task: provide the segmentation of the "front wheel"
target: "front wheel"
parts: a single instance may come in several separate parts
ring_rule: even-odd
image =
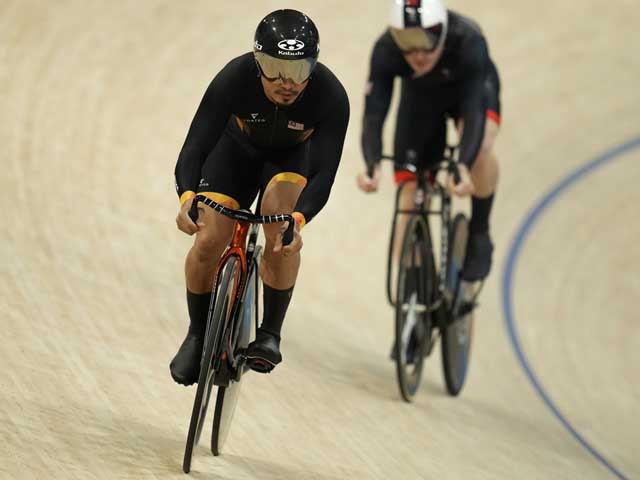
[[[468,219],[462,214],[457,214],[453,221],[449,238],[448,263],[446,281],[452,303],[447,314],[447,318],[442,335],[442,349],[443,371],[447,390],[449,394],[454,396],[458,395],[464,384],[468,369],[473,328],[473,310],[467,311],[465,304],[472,295],[472,286],[460,278],[465,258],[468,235]]]
[[[417,392],[421,379],[425,353],[431,341],[432,325],[429,310],[429,301],[433,287],[433,278],[429,275],[433,270],[429,229],[422,217],[414,216],[409,221],[406,226],[398,268],[397,292],[395,310],[395,343],[394,348],[397,376],[401,397],[409,403]]]
[[[258,319],[258,302],[261,289],[261,281],[258,271],[261,255],[261,247],[257,246],[251,266],[237,316],[237,323],[232,343],[234,359],[239,360],[236,366],[236,376],[229,381],[228,386],[219,386],[216,399],[211,440],[211,450],[214,456],[218,456],[223,448],[229,432],[241,389],[241,382],[244,371],[244,363],[241,359],[241,354],[255,338],[256,327]]]
[[[203,350],[197,387],[190,423],[183,462],[183,471],[189,474],[194,448],[198,443],[205,421],[209,401],[213,385],[214,368],[213,370],[214,354],[219,351],[219,346],[231,303],[231,298],[235,273],[238,260],[233,256],[225,265],[220,276],[220,282],[216,290],[213,310],[208,319]]]

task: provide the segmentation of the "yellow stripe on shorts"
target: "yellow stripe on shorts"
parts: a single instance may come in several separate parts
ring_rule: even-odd
[[[307,183],[307,179],[303,176],[299,174],[292,172],[282,172],[272,177],[267,186],[265,190],[269,188],[274,184],[280,182],[287,182],[295,184],[304,187]]]
[[[239,202],[233,198],[227,195],[215,192],[198,192],[199,195],[202,195],[216,202],[224,205],[236,210],[240,208]]]

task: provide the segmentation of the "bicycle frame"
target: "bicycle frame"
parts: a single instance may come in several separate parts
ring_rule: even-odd
[[[445,157],[445,161],[432,168],[424,169],[420,168],[416,169],[416,178],[417,182],[415,196],[415,205],[413,209],[407,210],[398,209],[400,198],[403,190],[409,181],[402,182],[396,192],[394,212],[391,229],[388,253],[387,276],[387,297],[390,304],[395,306],[392,295],[392,273],[394,261],[394,250],[396,238],[396,230],[399,215],[417,215],[421,217],[427,226],[427,230],[431,236],[429,217],[438,216],[441,221],[441,246],[439,267],[436,271],[438,279],[437,295],[434,303],[428,306],[428,311],[434,311],[441,307],[443,300],[448,307],[453,301],[452,295],[446,287],[446,274],[448,266],[449,226],[451,219],[451,198],[445,186],[436,179],[437,172],[450,168],[451,160]],[[435,197],[439,197],[441,201],[438,209],[431,209],[431,200]],[[453,149],[449,146],[451,154]]]
[[[235,325],[239,311],[240,301],[245,290],[248,270],[248,266],[252,260],[256,244],[258,232],[258,226],[241,221],[237,221],[232,238],[229,245],[221,257],[216,268],[215,276],[216,282],[213,291],[217,290],[220,277],[224,267],[231,257],[237,257],[240,267],[236,274],[232,296],[232,303],[229,307],[231,310],[225,322],[222,326],[223,332],[229,332],[223,340],[226,344],[226,348],[222,355],[214,359],[214,370],[218,371],[222,361],[225,360],[228,353],[233,354],[232,345],[233,337],[236,331]],[[238,358],[231,358],[232,367],[236,368],[238,362]],[[249,235],[249,240],[247,244],[247,235]],[[231,321],[230,325],[226,324]]]
[[[248,271],[248,267],[253,260],[256,246],[258,231],[258,224],[268,224],[282,222],[288,222],[288,226],[283,235],[283,244],[287,245],[293,240],[295,220],[290,214],[256,215],[247,210],[233,210],[200,194],[194,198],[189,214],[190,218],[195,222],[198,217],[197,207],[200,202],[220,213],[232,219],[237,221],[230,244],[223,253],[216,267],[212,301],[210,305],[209,316],[213,310],[220,277],[227,262],[233,257],[237,258],[241,267],[236,275],[231,296],[230,315],[227,314],[224,325],[219,326],[227,336],[221,340],[227,343],[221,355],[215,357],[213,367],[214,371],[218,372],[228,353],[234,354],[232,342],[236,331],[236,322],[239,312],[242,296],[245,290]],[[242,355],[231,359],[232,368],[236,368]],[[247,244],[247,234],[249,234],[249,239]],[[256,294],[256,308],[258,303]]]

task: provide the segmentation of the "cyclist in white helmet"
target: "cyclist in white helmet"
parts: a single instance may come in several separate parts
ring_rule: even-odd
[[[454,185],[450,179],[449,188],[454,195],[472,197],[472,211],[469,238],[463,276],[468,281],[483,280],[490,272],[493,246],[489,232],[489,217],[498,180],[498,163],[493,147],[500,125],[499,75],[489,55],[486,39],[476,23],[460,14],[446,9],[440,0],[393,0],[390,26],[376,41],[372,53],[366,97],[362,134],[362,148],[366,164],[375,166],[373,178],[365,172],[357,177],[358,187],[365,192],[377,191],[379,179],[379,164],[382,153],[382,127],[391,101],[394,77],[402,77],[401,95],[397,118],[394,149],[396,182],[410,181],[402,194],[400,208],[412,208],[416,182],[414,174],[402,168],[407,164],[429,164],[441,160],[446,142],[446,118],[453,118],[461,135],[459,160],[460,184]]]

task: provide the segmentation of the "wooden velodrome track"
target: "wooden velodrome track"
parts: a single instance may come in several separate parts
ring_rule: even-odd
[[[323,60],[340,78],[350,95],[352,116],[342,164],[329,205],[304,232],[303,269],[284,332],[284,363],[270,376],[248,376],[224,454],[213,459],[204,440],[196,452],[191,477],[219,479],[495,479],[559,479],[640,478],[640,331],[636,301],[640,296],[640,229],[637,215],[640,150],[630,148],[583,178],[542,211],[517,252],[509,247],[526,215],[548,190],[583,164],[640,134],[638,3],[630,1],[537,2],[452,0],[448,6],[476,18],[483,26],[502,76],[503,128],[497,144],[503,172],[493,220],[497,262],[478,311],[470,377],[459,399],[445,395],[438,354],[429,360],[421,392],[411,406],[399,400],[393,364],[388,360],[393,315],[384,298],[384,265],[393,186],[388,172],[381,193],[368,197],[356,190],[354,176],[362,168],[359,140],[366,69],[372,43],[385,26],[388,2],[170,1],[0,0],[0,66],[1,214],[0,479],[178,479],[194,390],[174,385],[167,366],[184,335],[186,323],[182,260],[192,240],[175,229],[174,163],[196,107],[209,80],[230,58],[249,49],[258,19],[277,7],[293,7],[307,12],[320,27]],[[523,353],[549,398],[592,451],[570,434],[536,393],[514,354],[503,311],[503,291],[512,292],[511,315]]]

